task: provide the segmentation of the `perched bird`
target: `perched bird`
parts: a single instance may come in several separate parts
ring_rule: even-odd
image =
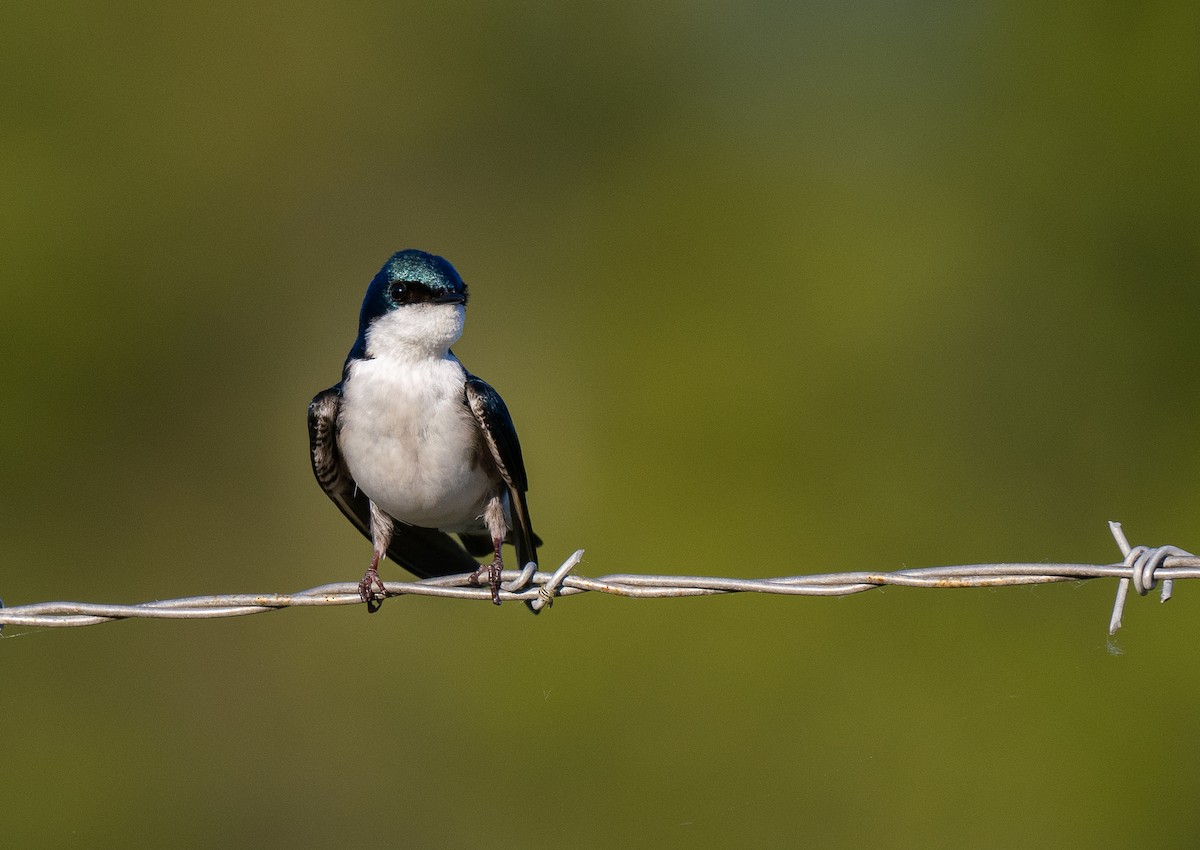
[[[472,571],[475,584],[485,575],[495,604],[500,604],[501,544],[507,541],[514,545],[520,567],[536,560],[536,547],[542,543],[533,532],[526,501],[527,481],[520,446],[510,414],[496,390],[467,371],[449,349],[463,334],[468,288],[447,260],[415,249],[393,254],[370,283],[361,307],[358,334],[343,367],[341,382],[315,396],[308,410],[311,462],[318,483],[349,520],[374,544],[372,561],[358,587],[369,611],[377,611],[385,595],[377,565],[386,556],[421,578]],[[492,563],[482,566],[471,556],[493,554]],[[461,546],[448,533],[459,534]]]

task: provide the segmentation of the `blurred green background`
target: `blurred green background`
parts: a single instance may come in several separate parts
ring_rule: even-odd
[[[660,3],[39,4],[16,0],[1,15],[0,356],[0,594],[9,605],[56,599],[123,602],[211,593],[292,590],[361,576],[370,549],[311,481],[304,418],[308,399],[337,379],[366,283],[392,251],[415,246],[448,256],[473,288],[466,335],[455,352],[505,395],[521,432],[546,564],[586,547],[585,575],[630,571],[752,576],[1009,560],[1108,562],[1118,558],[1104,522],[1121,519],[1133,542],[1199,547],[1195,318],[1200,305],[1200,68],[1196,4]],[[216,622],[130,622],[77,630],[6,629],[0,650],[3,702],[0,831],[7,846],[380,846],[442,847],[779,846],[1191,846],[1200,824],[1191,800],[1200,664],[1187,648],[1200,626],[1200,590],[1184,583],[1169,606],[1133,598],[1117,641],[1105,640],[1113,582],[988,591],[887,590],[843,599],[736,597],[644,602],[577,596],[536,619],[516,605],[397,599],[371,618],[360,609],[311,609]]]

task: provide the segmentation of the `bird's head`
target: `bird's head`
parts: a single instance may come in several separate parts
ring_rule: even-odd
[[[462,335],[468,294],[466,285],[451,264],[442,257],[411,249],[397,253],[390,258],[370,283],[361,308],[357,350],[361,345],[360,357],[390,356],[442,356]]]

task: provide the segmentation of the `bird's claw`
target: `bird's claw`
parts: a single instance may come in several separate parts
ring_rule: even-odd
[[[358,586],[360,598],[367,604],[368,613],[374,613],[379,610],[386,595],[386,591],[375,567],[368,569],[360,581]]]
[[[481,565],[470,577],[470,582],[474,585],[480,585],[482,577],[486,574],[488,586],[491,592],[491,599],[494,605],[501,605],[500,593],[502,562],[495,560],[487,565]]]

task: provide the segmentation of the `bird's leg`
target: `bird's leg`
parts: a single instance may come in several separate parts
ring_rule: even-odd
[[[359,583],[360,598],[365,602],[369,613],[377,612],[386,596],[386,592],[377,570],[379,562],[384,558],[391,539],[394,526],[392,518],[378,508],[372,500],[370,504],[370,526],[374,549],[371,564]]]
[[[386,598],[385,589],[378,574],[377,566],[381,556],[377,551],[373,557],[370,566],[360,581],[358,586],[360,598],[366,603],[368,613],[375,613],[381,607],[383,599]]]
[[[490,499],[484,511],[484,520],[492,539],[494,554],[491,564],[480,566],[471,577],[472,583],[479,584],[482,576],[486,573],[493,603],[497,605],[501,605],[500,594],[501,573],[503,566],[501,547],[508,530],[503,500],[498,494]]]
[[[503,566],[501,547],[504,538],[493,538],[494,557],[491,563],[476,571],[477,576],[486,570],[488,582],[493,604],[497,605],[501,604],[500,594],[501,577]]]

